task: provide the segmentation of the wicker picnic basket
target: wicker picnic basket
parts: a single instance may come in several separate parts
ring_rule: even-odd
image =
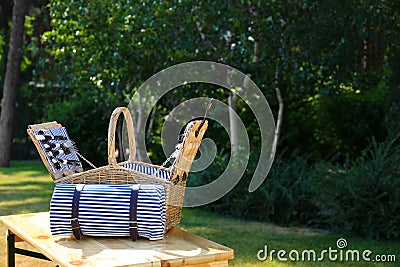
[[[55,122],[44,124],[29,126],[28,132],[36,146],[42,159],[53,178],[56,184],[62,183],[77,184],[155,184],[164,186],[166,197],[166,220],[165,231],[169,230],[180,222],[184,195],[187,178],[193,161],[208,125],[207,120],[196,120],[189,123],[186,127],[181,143],[177,145],[177,151],[175,151],[175,159],[170,167],[166,168],[161,166],[140,162],[136,160],[136,151],[133,122],[129,110],[124,107],[119,107],[115,109],[110,118],[108,133],[108,165],[86,171],[82,171],[81,165],[77,165],[75,168],[55,173],[46,154],[42,152],[40,144],[36,139],[34,130],[62,126]],[[116,159],[115,142],[115,136],[118,119],[121,113],[123,114],[127,125],[129,144],[129,157],[127,161],[118,163]]]

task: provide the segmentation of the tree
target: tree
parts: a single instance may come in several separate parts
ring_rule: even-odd
[[[15,104],[19,83],[18,85],[20,71],[21,53],[23,45],[23,40],[25,16],[30,4],[29,1],[21,0],[14,0],[12,16],[12,23],[10,35],[10,42],[7,59],[6,71],[4,81],[2,102],[0,120],[0,166],[8,167],[9,165],[11,154],[12,133],[14,117],[15,117]]]
[[[223,62],[251,75],[251,79],[260,87],[279,119],[276,127],[280,145],[291,151],[297,150],[301,154],[313,153],[315,161],[337,153],[356,155],[374,135],[380,141],[383,137],[377,135],[382,127],[374,128],[381,113],[378,106],[383,104],[383,97],[376,98],[375,93],[385,95],[390,88],[382,74],[385,57],[389,62],[396,62],[393,44],[398,43],[398,7],[388,0],[372,1],[351,0],[344,5],[313,0],[287,1],[263,1],[259,0],[222,2],[214,1],[188,2],[160,1],[156,2],[106,1],[72,1],[51,0],[49,4],[52,21],[52,29],[43,35],[42,44],[50,54],[48,63],[42,65],[43,71],[36,70],[38,84],[45,85],[48,89],[35,92],[35,107],[44,107],[48,119],[66,118],[63,124],[74,125],[72,134],[79,136],[87,135],[84,144],[89,144],[96,135],[96,153],[105,149],[97,144],[105,141],[98,134],[104,131],[107,118],[116,103],[120,105],[133,94],[132,90],[159,70],[184,61],[203,60]],[[206,90],[187,91],[173,96],[178,101],[202,94]],[[99,129],[91,123],[90,132],[83,129],[88,121],[99,123],[95,118],[106,119]],[[249,133],[257,133],[257,124],[250,120],[246,123]],[[244,118],[250,117],[244,106],[239,103],[238,112]],[[156,129],[161,116],[155,115]],[[225,94],[220,94],[220,99],[228,99]],[[94,144],[87,147],[93,151]]]

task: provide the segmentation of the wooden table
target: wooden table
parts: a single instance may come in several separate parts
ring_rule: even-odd
[[[91,266],[101,267],[118,266],[153,267],[160,266],[171,267],[178,266],[217,267],[228,266],[228,260],[234,258],[234,250],[179,229],[175,228],[169,231],[161,241],[150,241],[146,239],[138,239],[135,243],[128,238],[101,238],[85,237],[81,240],[76,240],[72,237],[54,237],[50,234],[49,225],[49,212],[2,216],[0,221],[6,226],[8,233],[7,237],[8,243],[8,266],[15,266],[15,253],[50,260],[59,266],[72,267],[78,266],[83,267]],[[25,241],[41,253],[16,248],[14,242]]]

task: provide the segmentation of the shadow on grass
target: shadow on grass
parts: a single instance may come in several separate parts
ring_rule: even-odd
[[[0,171],[0,175],[3,175],[12,176],[17,173],[24,173],[28,175],[33,178],[34,177],[40,177],[44,175],[44,173],[35,171],[33,170],[12,170],[4,171],[1,167]]]
[[[18,200],[35,197],[44,197],[51,196],[54,186],[54,185],[50,180],[49,182],[45,181],[20,181],[22,182],[0,184],[0,202]]]
[[[1,167],[0,170],[0,175],[14,176],[23,173],[28,173],[30,177],[36,177],[45,175],[49,175],[48,174],[47,170],[41,161],[13,161],[10,163],[10,167]]]
[[[0,183],[0,188],[3,187],[10,187],[18,190],[21,189],[23,190],[24,187],[47,188],[46,187],[51,189],[52,190],[54,186],[54,183],[51,181],[35,181],[31,180],[27,181],[27,180],[20,181],[16,180],[15,182],[11,182],[9,181],[5,183]]]

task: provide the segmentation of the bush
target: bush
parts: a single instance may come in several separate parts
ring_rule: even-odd
[[[382,143],[373,142],[371,146],[362,152],[360,157],[354,161],[347,160],[343,165],[333,166],[327,163],[322,163],[315,171],[315,182],[312,187],[315,195],[315,203],[319,209],[318,216],[311,222],[315,225],[345,234],[380,239],[398,239],[400,234],[400,146],[397,141],[398,138],[394,138]]]
[[[385,142],[379,143],[374,141],[369,148],[362,151],[360,157],[352,161],[349,156],[343,164],[337,164],[327,161],[323,161],[311,167],[305,158],[294,154],[288,157],[282,155],[276,158],[268,177],[258,190],[252,193],[247,192],[249,181],[248,177],[252,177],[252,166],[234,189],[221,199],[204,207],[206,209],[233,216],[250,219],[271,222],[282,225],[288,225],[305,226],[324,229],[346,235],[378,239],[400,239],[400,145],[397,138],[392,138]],[[214,163],[214,171],[205,171],[191,175],[191,185],[209,183],[211,179],[216,177],[216,173],[221,173],[226,165],[222,163],[227,158],[221,158],[221,162]]]
[[[275,159],[273,166],[264,184],[256,191],[251,196],[249,206],[247,210],[251,218],[259,219],[285,225],[304,225],[309,217],[313,216],[315,212],[310,198],[309,190],[306,186],[310,178],[309,173],[309,168],[306,159],[295,154],[287,158],[283,155]]]
[[[206,206],[205,209],[219,212],[219,213],[257,220],[273,222],[278,224],[291,225],[302,225],[306,223],[309,218],[316,215],[315,210],[311,202],[309,190],[307,186],[309,178],[309,169],[306,159],[295,154],[286,159],[284,155],[277,157],[267,178],[261,186],[253,193],[248,192],[249,181],[255,168],[256,161],[251,160],[245,175],[234,189],[225,196],[217,201]],[[214,170],[202,172],[191,176],[192,184],[200,185],[211,181],[209,177],[216,177],[215,173],[220,173],[223,171],[218,171],[218,167],[224,168],[226,164],[215,164]]]

